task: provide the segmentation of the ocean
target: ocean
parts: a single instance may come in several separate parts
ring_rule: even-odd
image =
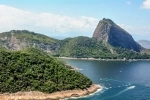
[[[72,98],[68,100],[75,100],[73,99],[80,100],[150,100],[150,61],[108,61],[90,60],[70,59],[63,59],[65,62],[80,69],[80,70],[78,71],[82,73],[93,81],[93,83],[98,84],[102,86],[102,90],[96,93],[95,94],[80,98]]]

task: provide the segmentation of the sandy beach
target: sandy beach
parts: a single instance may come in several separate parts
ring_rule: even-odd
[[[91,87],[88,88],[83,90],[79,89],[80,90],[70,90],[58,92],[52,93],[50,94],[44,93],[37,91],[24,92],[10,93],[0,94],[0,100],[56,100],[68,98],[75,97],[85,96],[91,94],[95,92],[99,89],[102,89],[102,87],[98,85],[94,84],[92,84]]]

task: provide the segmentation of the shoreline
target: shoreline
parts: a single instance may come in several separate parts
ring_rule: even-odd
[[[86,98],[91,96],[101,91],[102,89],[103,88],[99,85],[97,85],[101,88],[97,89],[98,90],[94,92],[87,95],[77,97],[73,97],[62,99],[63,100],[73,99]]]
[[[69,64],[66,64],[66,66],[70,67],[70,69],[75,71],[80,70],[80,69],[76,67]]]
[[[106,61],[150,61],[150,59],[103,59],[89,58],[79,58],[65,57],[59,57],[57,58],[66,59],[74,59],[87,60],[93,60]]]
[[[76,90],[72,90],[60,91],[48,94],[49,93],[43,93],[38,91],[22,92],[12,93],[8,93],[0,94],[0,100],[23,100],[21,99],[26,100],[31,100],[29,99],[36,100],[56,100],[74,98],[78,98],[82,97],[87,96],[96,92],[99,90],[100,92],[102,89],[103,88],[99,85],[93,84],[88,88],[83,90],[80,89]]]

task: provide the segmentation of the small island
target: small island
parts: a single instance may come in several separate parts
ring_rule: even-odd
[[[16,100],[20,99],[27,100],[31,99],[35,100],[58,99],[74,97],[84,96],[94,92],[101,88],[100,86],[93,84],[91,80],[82,74],[74,70],[71,70],[69,66],[62,61],[58,59],[53,57],[45,52],[35,48],[29,48],[19,51],[10,51],[3,48],[1,48],[0,51],[0,100],[7,100],[11,99]]]

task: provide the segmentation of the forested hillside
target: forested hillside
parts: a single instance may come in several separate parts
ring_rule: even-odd
[[[69,69],[65,64],[65,63],[57,59],[38,49],[32,48],[27,49],[20,51],[9,51],[2,48],[1,50],[0,48],[0,92],[2,93],[9,92],[11,93],[21,91],[38,91],[50,93],[52,92],[65,90],[80,89],[84,89],[90,86],[92,83],[89,79],[80,73]]]
[[[109,45],[105,45],[100,41],[95,40],[97,39],[86,37],[80,36],[78,37],[72,38],[68,38],[64,40],[61,40],[60,44],[60,48],[57,52],[57,55],[54,56],[58,56],[68,57],[83,58],[92,58],[109,59],[125,59],[123,58],[130,59],[150,59],[150,55],[143,52],[138,52],[124,48],[120,47],[113,47]]]
[[[111,54],[110,50],[101,43],[94,39],[88,37],[78,36],[80,37],[76,37],[71,39],[69,38],[61,41],[60,43],[60,47],[61,47],[59,51],[58,50],[58,54],[60,54],[60,56],[72,57],[76,57],[78,58],[83,57],[81,58],[94,57],[100,57],[98,56],[105,57],[109,57],[113,55]]]
[[[107,43],[103,43],[103,41],[100,41],[94,38],[87,37],[83,36],[80,36],[72,38],[67,38],[63,40],[59,40],[40,34],[32,32],[25,30],[13,30],[9,32],[4,32],[0,34],[0,46],[12,51],[21,50],[31,47],[38,48],[45,51],[54,56],[59,57],[59,56],[64,57],[86,58],[92,58],[111,59],[124,59],[122,58],[131,59],[146,59],[150,58],[150,55],[144,53],[149,53],[148,50],[144,49],[143,48],[141,52],[137,52],[131,49],[124,48],[119,46],[114,46]]]

